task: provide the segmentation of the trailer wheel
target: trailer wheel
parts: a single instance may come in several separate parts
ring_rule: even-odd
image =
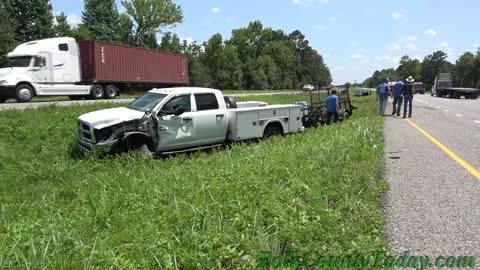
[[[279,136],[282,135],[282,131],[278,126],[274,125],[270,125],[268,126],[267,126],[264,132],[263,137],[265,139],[275,136]]]
[[[113,85],[108,85],[105,89],[105,98],[108,99],[115,99],[117,97],[119,89]]]
[[[100,85],[94,85],[91,89],[91,95],[92,99],[98,100],[96,99],[102,99],[104,96],[104,90],[102,86]]]
[[[344,120],[345,119],[349,119],[350,117],[350,113],[347,111],[345,111],[343,115]]]
[[[15,97],[18,102],[29,102],[33,98],[34,94],[33,88],[30,85],[26,84],[21,84],[17,86],[15,93]]]

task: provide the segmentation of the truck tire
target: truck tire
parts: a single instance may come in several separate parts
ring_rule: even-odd
[[[7,99],[8,98],[2,98],[4,97],[0,98],[0,103],[5,103]]]
[[[90,93],[91,98],[95,100],[102,99],[104,96],[105,92],[102,86],[100,85],[94,85],[91,89],[91,95]]]
[[[152,152],[150,150],[147,145],[147,144],[143,143],[145,144],[141,144],[137,145],[133,148],[133,152],[136,153],[137,153],[143,156],[153,156]]]
[[[21,84],[17,86],[15,93],[15,99],[19,102],[29,102],[33,98],[34,94],[33,88],[30,85],[26,84]]]
[[[278,126],[274,125],[268,125],[264,131],[263,138],[266,139],[274,136],[278,136],[282,135],[282,131]]]
[[[105,99],[115,99],[117,96],[119,91],[117,87],[113,85],[107,85],[105,89]]]

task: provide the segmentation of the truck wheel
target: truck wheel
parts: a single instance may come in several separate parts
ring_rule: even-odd
[[[100,85],[94,85],[91,89],[91,95],[92,99],[99,100],[97,99],[102,99],[104,96],[104,90],[102,86]]]
[[[0,98],[0,103],[5,103],[7,99],[8,98]]]
[[[17,86],[15,94],[15,99],[19,102],[30,102],[34,95],[34,92],[31,86],[27,84],[22,84]]]
[[[115,99],[117,97],[118,93],[118,88],[113,85],[108,85],[105,89],[105,99]]]
[[[276,126],[272,125],[269,126],[268,125],[264,132],[263,137],[264,139],[269,138],[274,136],[278,136],[282,135],[282,132],[280,128]]]
[[[133,148],[133,152],[136,153],[141,154],[143,156],[151,156],[153,155],[151,151],[149,149],[147,145],[148,144],[139,144]]]

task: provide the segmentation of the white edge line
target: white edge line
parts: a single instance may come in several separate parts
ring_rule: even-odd
[[[456,116],[462,117],[464,115],[460,114],[456,114]]]

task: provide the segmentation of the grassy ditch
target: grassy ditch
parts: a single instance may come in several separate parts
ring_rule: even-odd
[[[367,97],[354,102],[360,109],[355,111],[351,119],[340,124],[308,130],[304,133],[259,142],[236,144],[230,149],[180,156],[164,159],[153,159],[130,155],[101,159],[79,159],[74,156],[76,119],[80,114],[100,108],[119,106],[112,104],[46,108],[0,112],[0,266],[16,269],[251,269],[256,266],[261,251],[270,251],[281,256],[292,250],[298,252],[316,251],[324,255],[368,254],[385,248],[382,234],[384,221],[379,209],[380,196],[385,191],[386,185],[377,178],[383,168],[382,119],[377,115],[373,97]],[[278,104],[292,99],[291,95],[242,98],[240,100],[259,99]]]

